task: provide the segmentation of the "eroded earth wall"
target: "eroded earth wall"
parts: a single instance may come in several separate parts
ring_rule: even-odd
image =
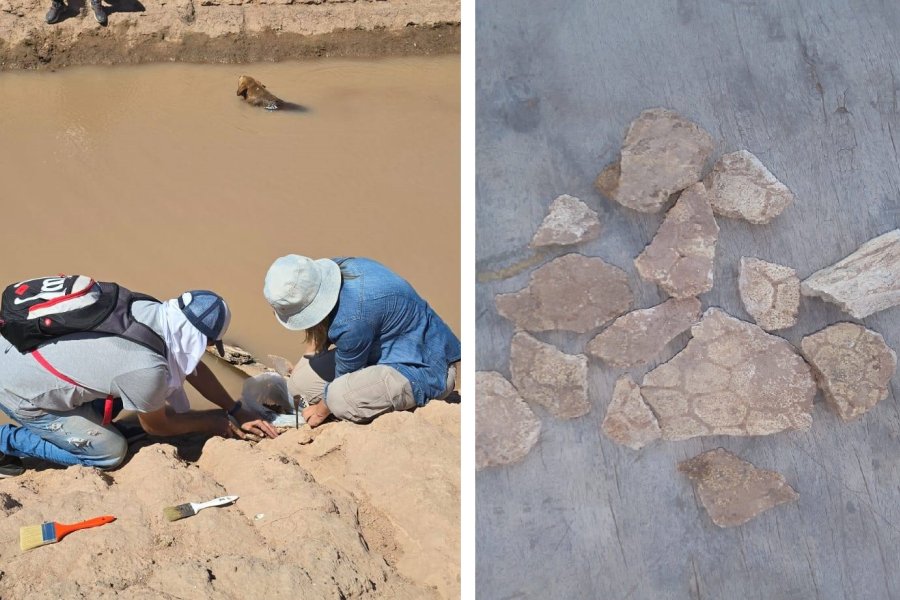
[[[64,20],[49,26],[44,21],[50,0],[0,0],[0,69],[51,68],[72,65],[183,61],[233,63],[330,56],[358,57],[416,55],[459,52],[460,0],[113,0],[104,4],[109,17],[108,27],[101,27],[95,20],[86,0],[70,0]]]

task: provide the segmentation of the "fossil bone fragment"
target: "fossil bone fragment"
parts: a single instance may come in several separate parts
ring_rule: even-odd
[[[745,149],[721,157],[705,180],[709,191],[709,200],[713,210],[717,215],[746,220],[754,224],[766,224],[776,217],[794,200],[794,196],[788,187],[779,181],[759,160],[756,156]]]
[[[540,422],[512,385],[501,374],[494,372],[477,372],[476,377],[476,466],[479,470],[487,467],[507,465],[522,460],[538,441],[541,427]]]
[[[800,296],[800,282],[793,268],[743,256],[740,262],[739,285],[740,296],[745,308],[759,326],[768,331],[784,329],[797,324]]]
[[[701,303],[697,298],[677,299],[672,298],[651,308],[632,311],[618,318],[587,345],[587,351],[612,366],[622,368],[629,368],[650,362],[677,336],[690,328],[699,318]]]
[[[534,248],[549,246],[571,245],[595,239],[599,236],[601,229],[598,214],[577,198],[567,195],[561,195],[551,203],[548,213],[532,239],[530,246]]]
[[[616,382],[611,400],[601,427],[604,434],[615,442],[636,450],[661,437],[660,429],[656,418],[641,396],[640,387],[628,376],[623,376]]]
[[[558,257],[534,271],[526,288],[517,292],[497,295],[496,303],[499,314],[512,321],[520,328],[530,331],[562,330],[583,333],[597,328],[631,308],[633,298],[625,272],[601,259],[573,253]]]
[[[705,186],[701,183],[697,183],[684,191],[677,202],[669,211],[652,241],[634,261],[639,274],[644,279],[655,283],[671,296],[677,298],[688,298],[712,290],[715,252],[719,229],[707,200]]]
[[[556,417],[565,419],[579,417],[590,411],[591,404],[588,398],[587,367],[587,358],[583,355],[570,355],[562,352],[552,345],[543,343],[524,332],[517,332],[513,338],[510,353],[510,366],[512,382],[525,400],[538,403],[543,406]]]
[[[807,430],[812,422],[812,402],[816,392],[816,385],[809,367],[789,343],[781,338],[768,334],[756,325],[739,320],[716,308],[709,308],[698,324],[692,327],[693,337],[684,350],[646,375],[641,385],[643,397],[658,418],[664,440],[679,440],[708,435],[729,435],[736,436],[765,435],[790,430]]]
[[[828,404],[845,422],[854,419],[865,413],[887,397],[891,380],[896,368],[896,354],[885,342],[881,335],[860,325],[843,322],[828,327],[801,340],[801,351],[811,365]]]
[[[721,528],[742,525],[765,511],[784,503],[795,501],[800,497],[778,472],[760,469],[722,448],[718,448],[706,452],[678,464],[678,470],[689,478],[695,486],[701,502],[713,522]]]
[[[629,208],[642,212],[660,212],[671,195],[699,181],[703,167],[714,147],[712,138],[705,130],[671,110],[655,108],[644,111],[630,124],[618,159],[603,170],[597,178],[595,186],[603,195]]]
[[[836,304],[855,318],[864,318],[874,313],[900,304],[900,229],[895,229],[867,242],[854,252],[837,263],[814,273],[801,283],[802,295],[819,297]]]

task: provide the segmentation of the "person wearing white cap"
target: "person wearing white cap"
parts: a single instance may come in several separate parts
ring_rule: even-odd
[[[129,309],[134,322],[148,329],[143,333],[163,342],[162,353],[126,337],[90,331],[62,336],[41,347],[39,352],[20,352],[4,337],[0,337],[0,409],[18,423],[0,426],[0,477],[15,475],[24,470],[19,459],[32,456],[63,465],[77,464],[113,469],[123,461],[128,443],[111,421],[110,411],[127,410],[137,411],[141,425],[150,435],[165,436],[197,432],[244,438],[247,433],[276,437],[277,431],[259,415],[232,399],[209,369],[200,360],[208,345],[215,345],[222,354],[222,338],[230,322],[230,311],[223,298],[212,292],[197,289],[163,303],[144,298],[132,302]],[[185,380],[191,383],[202,395],[224,410],[191,411],[183,386]]]
[[[307,257],[292,254],[277,259],[268,270],[264,285],[264,295],[279,322],[288,329],[305,332],[307,345],[304,355],[293,369],[288,385],[291,395],[304,397],[311,405],[302,412],[310,427],[316,427],[330,416],[365,424],[384,412],[412,409],[429,401],[448,397],[454,391],[460,354],[460,342],[445,323],[406,281],[385,266],[371,259],[357,257],[313,260]]]

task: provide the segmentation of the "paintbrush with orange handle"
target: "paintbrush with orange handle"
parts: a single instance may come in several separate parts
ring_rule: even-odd
[[[40,546],[57,542],[70,533],[77,530],[104,525],[114,521],[117,517],[107,515],[71,524],[65,524],[54,522],[46,522],[40,525],[28,526],[20,528],[20,549],[27,550]]]

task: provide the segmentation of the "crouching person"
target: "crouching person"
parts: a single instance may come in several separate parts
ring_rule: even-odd
[[[302,412],[310,427],[316,427],[330,415],[358,423],[365,423],[386,412],[412,409],[434,399],[446,398],[455,388],[461,343],[445,323],[405,280],[374,260],[363,258],[312,259],[289,254],[276,260],[267,273],[263,292],[280,323],[290,330],[306,331],[305,353],[293,370],[288,385],[290,394],[303,396],[312,404]]]
[[[223,298],[209,291],[192,291],[163,303],[113,284],[99,283],[76,275],[68,278],[46,278],[13,285],[4,293],[0,345],[0,409],[18,424],[0,426],[0,476],[8,477],[24,472],[20,458],[33,457],[62,465],[83,465],[107,469],[117,467],[126,456],[127,442],[111,421],[121,408],[138,412],[140,423],[149,434],[163,436],[197,433],[243,437],[248,433],[275,438],[277,431],[267,422],[232,399],[201,359],[208,345],[215,345],[221,353],[221,339],[230,322],[230,312]],[[183,386],[185,380],[222,410],[191,411]],[[53,335],[54,327],[68,333]]]

